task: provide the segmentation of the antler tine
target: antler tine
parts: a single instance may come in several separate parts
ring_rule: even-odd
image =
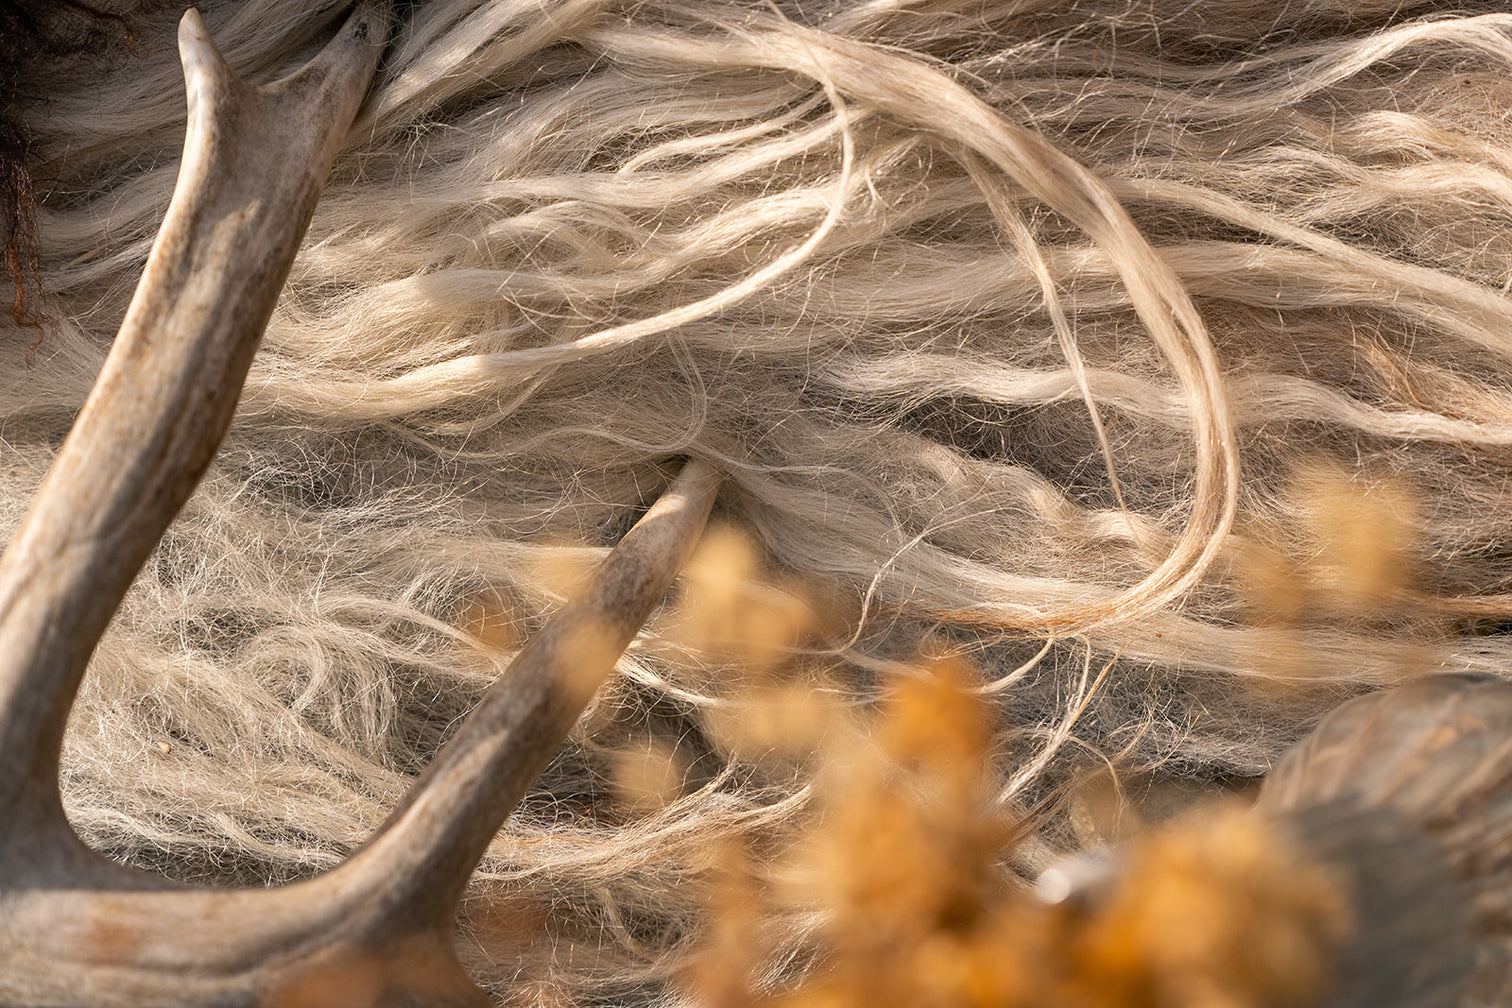
[[[464,885],[500,825],[542,770],[686,560],[700,536],[721,481],[720,474],[703,461],[690,460],[670,488],[606,558],[586,590],[532,639],[466,720],[372,843],[333,873],[345,883],[374,895],[361,909],[393,928],[449,928]]]
[[[245,375],[341,142],[371,80],[392,20],[387,4],[366,0],[322,53],[302,71],[264,88],[246,86],[226,65],[194,9],[184,15],[178,36],[188,91],[189,119],[178,185],[114,347],[72,431],[0,563],[0,764],[9,769],[0,782],[0,820],[27,820],[39,831],[61,821],[56,780],[63,728],[88,659],[133,578],[207,467],[232,417]],[[26,830],[10,829],[0,843],[26,842]]]
[[[478,1008],[489,1001],[461,970],[454,948],[454,916],[459,893],[493,833],[567,733],[597,686],[666,589],[697,540],[719,485],[718,474],[695,460],[606,559],[588,590],[537,635],[465,723],[378,838],[341,868],[296,885],[260,890],[183,890],[152,878],[95,871],[87,863],[37,871],[35,855],[8,880],[0,874],[0,1004],[23,1006],[87,1005],[91,1008],[202,1008],[233,1003],[275,1008],[326,1003],[334,988],[355,1008]],[[344,994],[354,982],[364,994]]]

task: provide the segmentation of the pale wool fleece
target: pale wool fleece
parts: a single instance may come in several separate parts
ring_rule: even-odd
[[[1376,3],[864,2],[430,0],[412,5],[328,185],[216,465],[141,576],[94,661],[71,728],[63,779],[71,818],[91,843],[120,857],[196,881],[264,882],[328,868],[371,832],[507,656],[558,604],[555,559],[596,557],[658,492],[678,456],[706,457],[729,474],[719,516],[753,531],[777,569],[819,585],[850,623],[813,642],[833,691],[864,707],[888,670],[928,645],[969,653],[999,714],[1001,802],[1045,818],[1009,865],[1023,875],[1086,836],[1056,795],[1098,766],[1197,784],[1253,777],[1343,696],[1429,668],[1501,671],[1510,647],[1494,630],[1512,592],[1512,296],[1512,14]],[[715,721],[740,714],[723,670],[666,640],[661,617],[489,853],[462,921],[468,965],[502,997],[524,1002],[654,1000],[695,939],[712,841],[737,832],[776,835],[802,819],[811,770],[721,748]],[[0,322],[4,519],[15,525],[103,359],[172,188],[183,130],[183,92],[172,40],[178,5],[137,8],[134,49],[107,72],[65,73],[25,115],[37,141],[46,334]],[[1255,617],[1247,556],[1315,555],[1294,474],[1322,457],[1336,480],[1416,504],[1344,512],[1398,537],[1412,604],[1324,606],[1277,627]],[[303,61],[343,12],[297,0],[242,0],[201,6],[232,66],[257,81]],[[688,765],[682,798],[647,818],[614,796],[612,750],[653,735]],[[479,600],[511,628],[488,644],[475,634]],[[794,955],[808,921],[786,922]]]

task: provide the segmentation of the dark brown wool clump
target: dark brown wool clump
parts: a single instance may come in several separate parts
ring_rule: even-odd
[[[0,230],[3,239],[5,270],[14,288],[10,312],[17,324],[40,327],[41,315],[36,300],[42,284],[35,218],[36,197],[31,162],[31,137],[24,123],[24,106],[46,99],[34,86],[33,71],[40,65],[99,51],[118,41],[131,42],[130,24],[121,13],[75,0],[0,0]]]

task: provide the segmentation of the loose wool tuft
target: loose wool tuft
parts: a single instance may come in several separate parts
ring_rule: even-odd
[[[819,671],[829,700],[862,711],[879,701],[891,673],[926,651],[968,658],[992,707],[995,800],[1026,825],[1008,867],[1026,879],[1057,855],[1104,837],[1085,782],[1102,774],[1154,799],[1242,787],[1343,698],[1426,671],[1512,668],[1512,333],[1512,17],[1487,4],[1242,0],[423,0],[411,4],[316,212],[217,462],[138,580],[94,659],[71,724],[62,779],[70,818],[88,842],[118,858],[195,882],[264,883],[328,869],[368,837],[514,651],[563,600],[563,571],[601,557],[689,455],[729,474],[715,517],[758,542],[769,578],[811,598],[824,617],[786,660]],[[746,711],[727,664],[683,645],[672,609],[654,619],[592,711],[491,847],[465,905],[460,940],[469,969],[502,999],[523,1004],[652,1002],[679,996],[670,982],[702,935],[703,904],[721,840],[777,841],[808,815],[815,765],[721,741]],[[7,120],[24,127],[35,209],[37,327],[0,318],[0,528],[14,529],[101,365],[172,191],[184,130],[184,91],[172,38],[180,3],[115,4],[133,32],[87,58],[32,60]],[[260,82],[308,59],[344,12],[305,0],[206,0],[200,9],[233,68]],[[650,745],[681,770],[669,804],[647,809],[620,797],[621,752]]]

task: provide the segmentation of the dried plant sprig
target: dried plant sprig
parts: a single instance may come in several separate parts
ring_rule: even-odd
[[[736,860],[712,910],[715,938],[700,964],[695,992],[721,1008],[851,1008],[880,1004],[961,1008],[1274,1008],[1320,1004],[1334,982],[1333,967],[1352,921],[1340,880],[1291,842],[1285,831],[1237,806],[1214,807],[1136,839],[1124,855],[1123,870],[1097,900],[1044,904],[1002,869],[1002,850],[1014,833],[987,799],[992,729],[981,699],[972,693],[970,665],[954,658],[923,661],[916,673],[898,678],[868,731],[847,736],[831,752],[831,776],[812,832],[791,851],[796,886],[784,892],[824,918],[815,972],[770,990],[758,990],[748,980],[761,974],[757,906],[750,867]],[[723,977],[716,991],[706,978]]]

